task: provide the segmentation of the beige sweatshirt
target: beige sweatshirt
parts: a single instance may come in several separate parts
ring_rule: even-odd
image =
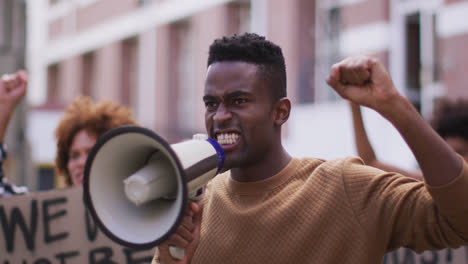
[[[380,263],[384,254],[398,247],[408,247],[418,252],[468,244],[468,171],[466,163],[462,172],[454,181],[445,186],[434,188],[412,179],[363,165],[360,159],[352,158],[329,161],[309,158],[305,159],[294,159],[278,174],[263,181],[246,183],[234,181],[228,172],[218,176],[209,183],[205,197],[200,242],[191,263],[215,263],[219,264],[240,263],[357,263]]]

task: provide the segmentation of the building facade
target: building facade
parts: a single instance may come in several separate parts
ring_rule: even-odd
[[[90,95],[94,100],[109,99],[130,106],[137,120],[143,125],[155,131],[172,143],[204,130],[204,106],[201,99],[209,44],[217,37],[250,31],[264,35],[282,47],[285,56],[288,75],[288,95],[293,102],[293,111],[284,133],[286,147],[293,155],[332,158],[355,154],[350,116],[346,102],[340,99],[325,82],[332,64],[349,55],[360,53],[373,53],[387,65],[398,89],[408,97],[426,118],[430,120],[434,101],[439,96],[468,97],[464,72],[468,67],[468,53],[462,50],[468,42],[468,24],[462,19],[468,8],[468,1],[440,0],[188,0],[27,0],[27,68],[30,74],[29,105],[33,107],[28,116],[28,138],[31,144],[33,162],[38,167],[52,164],[55,153],[53,132],[64,107],[79,95]],[[378,156],[383,149],[382,159],[410,168],[415,166],[414,159],[396,131],[374,112],[365,111],[366,126]]]

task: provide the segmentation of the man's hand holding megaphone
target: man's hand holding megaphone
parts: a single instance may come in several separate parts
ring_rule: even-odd
[[[190,202],[190,203],[185,216],[180,225],[175,233],[171,235],[167,241],[158,246],[158,259],[153,260],[153,264],[165,264],[176,263],[181,264],[190,263],[200,240],[200,233],[203,204],[200,202]],[[170,247],[185,248],[185,254],[183,260],[174,259],[170,252]]]

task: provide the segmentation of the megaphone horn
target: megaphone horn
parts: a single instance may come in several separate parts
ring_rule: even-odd
[[[222,169],[224,161],[224,152],[220,145],[213,139],[193,139],[170,145],[163,139],[151,130],[136,126],[124,126],[110,130],[98,139],[96,143],[90,151],[86,162],[84,174],[84,201],[95,221],[102,231],[110,238],[123,246],[142,249],[155,247],[164,241],[176,230],[184,215],[188,200],[196,195],[202,187]]]

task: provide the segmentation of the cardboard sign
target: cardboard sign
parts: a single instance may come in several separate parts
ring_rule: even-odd
[[[89,213],[85,209],[82,198],[82,187],[69,189],[41,192],[5,198],[0,198],[0,264],[81,264],[85,263],[94,264],[138,264],[151,263],[155,249],[145,250],[138,250],[122,247],[108,238],[98,229]],[[468,246],[453,250],[449,249],[435,252],[425,252],[419,256],[409,249],[400,249],[385,256],[382,263],[391,264],[468,264]]]
[[[84,206],[82,188],[77,187],[71,189],[42,192],[4,198],[0,198],[0,264],[81,264],[85,263],[94,264],[137,264],[150,263],[154,254],[154,249],[146,250],[137,250],[123,247],[106,237],[98,228]]]

